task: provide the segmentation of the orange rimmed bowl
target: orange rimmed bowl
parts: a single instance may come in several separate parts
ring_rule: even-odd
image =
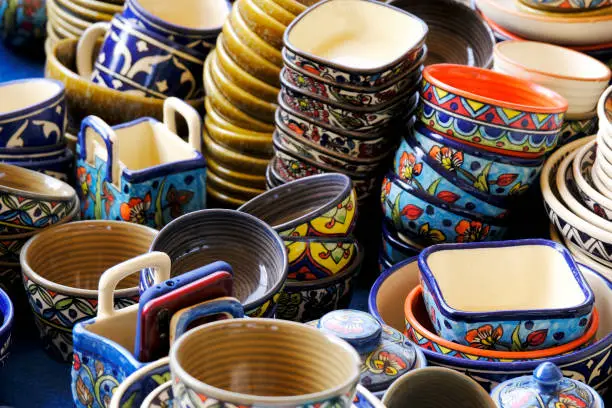
[[[567,100],[557,93],[540,85],[504,74],[480,68],[451,64],[437,64],[426,67],[423,72],[422,104],[418,116],[420,120],[433,130],[466,144],[500,154],[528,158],[541,157],[556,146],[568,104]]]
[[[423,299],[423,287],[419,285],[410,291],[404,304],[405,324],[405,336],[421,347],[443,355],[458,358],[496,362],[508,362],[544,359],[565,354],[581,348],[590,344],[594,341],[599,324],[599,315],[596,309],[593,310],[591,321],[588,329],[582,337],[565,344],[545,349],[532,351],[505,351],[482,349],[458,344],[444,339],[435,334],[435,331],[430,321]],[[494,338],[494,331],[492,327],[490,336]],[[482,335],[486,335],[486,329],[482,330]]]

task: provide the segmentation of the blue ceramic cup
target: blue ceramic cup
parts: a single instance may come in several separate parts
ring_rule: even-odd
[[[6,82],[0,85],[0,148],[15,148],[48,146],[60,143],[63,139],[66,122],[65,89],[63,82],[50,79],[40,78],[33,78]]]
[[[186,100],[201,98],[203,91],[203,60],[199,54],[168,39],[133,24],[119,15],[115,15],[111,22],[100,22],[89,27],[83,34],[77,46],[77,69],[79,74],[86,78],[91,78],[92,82],[120,91],[138,94],[147,97],[164,99],[171,96]],[[99,37],[106,32],[98,55],[94,63],[94,48]]]

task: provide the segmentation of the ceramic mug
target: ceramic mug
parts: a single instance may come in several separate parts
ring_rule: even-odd
[[[86,29],[78,43],[76,63],[79,75],[90,79],[95,83],[120,91],[135,93],[143,96],[163,99],[170,96],[174,96],[184,100],[196,99],[202,96],[203,62],[199,54],[170,40],[132,24],[119,15],[115,15],[111,22],[99,22]],[[106,32],[97,60],[92,64],[95,45],[99,37]]]
[[[359,355],[348,343],[334,336],[327,335],[315,328],[291,322],[258,318],[225,320],[219,321],[195,328],[181,336],[173,345],[170,352],[170,365],[173,381],[174,402],[176,407],[186,408],[219,406],[298,407],[332,406],[338,408],[349,408],[357,389],[361,364]]]

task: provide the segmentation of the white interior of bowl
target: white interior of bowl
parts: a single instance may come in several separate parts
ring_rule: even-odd
[[[293,25],[288,34],[288,41],[292,47],[325,60],[355,69],[371,69],[385,66],[399,59],[416,45],[425,35],[425,25],[417,18],[379,3],[360,0],[334,0],[322,4],[308,11]]]
[[[23,109],[46,101],[58,94],[62,89],[59,83],[54,81],[50,81],[43,78],[38,78],[21,81],[17,81],[13,83],[5,85],[0,85],[0,111],[0,115]]]
[[[612,211],[612,200],[608,198],[599,192],[594,184],[594,181],[591,173],[592,167],[592,163],[590,166],[586,164],[587,155],[592,155],[592,146],[589,142],[588,144],[579,149],[572,163],[572,170],[575,182],[582,193],[587,195],[592,198],[595,202]],[[600,146],[601,142],[597,144]]]
[[[229,8],[226,0],[181,0],[177,1],[141,0],[137,0],[143,9],[163,21],[176,25],[194,29],[204,30],[218,28],[222,26],[229,12]]]
[[[543,245],[517,245],[515,246],[440,250],[429,255],[426,261],[440,289],[443,298],[450,307],[457,310],[469,312],[486,312],[504,310],[521,310],[566,308],[582,304],[586,298],[566,259],[561,252],[549,246]]]

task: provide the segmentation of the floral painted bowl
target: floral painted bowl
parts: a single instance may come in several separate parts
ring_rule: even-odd
[[[445,136],[430,129],[418,121],[414,126],[412,135],[422,150],[426,152],[429,157],[433,159],[447,171],[455,173],[458,178],[478,187],[484,193],[500,197],[517,196],[525,193],[536,181],[544,162],[544,159],[525,159],[517,157],[499,155],[461,143]],[[482,179],[486,182],[478,182]]]
[[[396,175],[389,173],[385,178],[382,186],[381,201],[384,218],[393,224],[398,232],[407,232],[408,236],[414,236],[417,244],[428,245],[447,242],[455,242],[459,243],[498,240],[502,239],[508,229],[502,219],[487,217],[461,209],[438,198],[423,192],[404,182]]]
[[[483,186],[482,180],[477,179],[471,184],[458,177],[457,173],[450,171],[453,166],[459,166],[460,158],[458,154],[444,158],[441,149],[439,157],[433,157],[425,153],[418,144],[411,131],[402,141],[395,155],[393,169],[402,181],[425,194],[433,196],[443,201],[465,210],[491,217],[504,217],[508,215],[507,205],[498,197],[492,196],[483,191],[488,186]],[[444,160],[450,165],[449,169],[445,168]]]
[[[557,145],[559,147],[581,138],[594,134],[598,126],[598,118],[595,116],[587,119],[573,120],[566,119],[559,133],[559,137]]]
[[[346,84],[369,87],[386,85],[402,74],[419,59],[428,29],[426,24],[417,17],[391,6],[373,1],[360,1],[352,0],[348,3],[321,2],[296,18],[287,28],[284,33],[285,59],[315,76],[321,77],[341,85]],[[336,40],[343,37],[343,41]]]
[[[552,241],[540,239],[521,240],[487,243],[475,243],[438,245],[427,248],[418,256],[425,304],[437,334],[449,341],[469,346],[496,350],[523,351],[544,349],[567,343],[580,338],[587,331],[594,305],[594,294],[567,249]],[[484,327],[491,328],[495,342],[479,334]],[[503,279],[508,276],[513,276],[511,285]],[[452,278],[458,274],[463,278],[458,282]],[[538,296],[531,296],[533,288],[537,288]],[[493,272],[490,267],[494,262],[496,267]]]
[[[579,0],[519,0],[523,3],[534,8],[553,11],[564,12],[579,12],[587,10],[592,10],[607,7],[612,4],[611,0],[587,0],[583,1]]]
[[[140,406],[141,403],[148,407],[145,403],[151,393],[155,392],[161,386],[167,383],[171,378],[168,356],[145,365],[132,373],[122,381],[113,393],[111,398],[109,407],[120,408],[130,404],[135,404],[132,406]]]
[[[7,293],[0,288],[0,368],[4,366],[9,355],[9,347],[11,343],[11,334],[14,318],[14,311],[13,304]]]
[[[568,105],[567,101],[556,93],[539,85],[503,74],[478,68],[447,64],[438,64],[424,68],[423,74],[424,78],[421,93],[423,100],[423,107],[420,117],[430,128],[468,144],[500,154],[529,158],[539,157],[555,147]]]
[[[594,343],[583,348],[563,355],[547,358],[547,360],[559,366],[568,377],[579,379],[592,386],[602,395],[609,386],[612,373],[612,361],[609,357],[612,350],[612,317],[608,311],[612,309],[612,282],[587,267],[580,265],[580,269],[595,294],[595,306],[600,314],[599,326]],[[404,304],[407,296],[419,283],[419,270],[416,258],[412,258],[394,266],[378,277],[371,290],[368,301],[370,312],[380,321],[398,330],[405,330]],[[465,374],[474,379],[488,391],[501,382],[522,375],[529,375],[541,361],[492,362],[488,361],[479,361],[450,355],[423,348],[424,353],[430,365],[449,367]]]
[[[382,228],[382,255],[393,265],[418,254],[423,248],[406,242],[402,239],[396,231],[393,225],[387,221],[383,221]]]

